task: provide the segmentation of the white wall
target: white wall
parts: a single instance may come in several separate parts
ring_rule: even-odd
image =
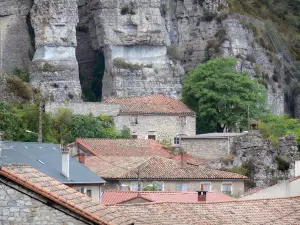
[[[248,199],[267,198],[286,197],[300,195],[300,179],[296,179],[296,180],[290,182],[287,180],[281,183],[264,189],[258,192],[244,197],[243,199]]]

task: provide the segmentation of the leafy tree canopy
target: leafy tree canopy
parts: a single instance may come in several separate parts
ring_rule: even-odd
[[[228,129],[243,128],[247,128],[247,122],[248,108],[251,118],[258,119],[263,112],[265,112],[266,106],[266,92],[264,87],[258,83],[256,79],[250,79],[246,73],[240,73],[235,71],[236,59],[230,58],[220,58],[211,60],[204,64],[202,64],[189,72],[186,77],[183,84],[183,101],[192,109],[197,113],[197,129],[199,133],[210,132],[222,132],[225,127]]]

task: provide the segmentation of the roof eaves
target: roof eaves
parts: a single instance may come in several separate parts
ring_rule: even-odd
[[[45,197],[70,210],[91,221],[101,225],[109,225],[109,223],[96,216],[82,208],[69,201],[50,191],[42,187],[39,187],[30,181],[18,175],[3,167],[0,167],[0,175],[2,175],[11,180]]]

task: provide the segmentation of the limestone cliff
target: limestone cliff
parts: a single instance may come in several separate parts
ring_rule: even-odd
[[[264,26],[262,22],[246,17],[228,13],[226,0],[63,0],[50,1],[46,0],[1,0],[0,5],[1,37],[2,42],[1,47],[2,72],[7,72],[15,67],[24,68],[29,67],[31,75],[30,80],[32,85],[42,90],[49,100],[59,102],[66,101],[81,101],[81,88],[90,92],[92,88],[97,97],[142,95],[157,93],[163,93],[178,98],[181,94],[182,80],[187,70],[213,57],[232,56],[240,59],[236,70],[248,72],[251,77],[256,76],[264,83],[268,90],[268,101],[274,113],[281,115],[284,111],[284,98],[282,81],[278,78],[278,74],[284,75],[283,68],[277,65],[281,56],[271,53],[261,41],[256,37],[257,33],[249,24]],[[98,64],[99,60],[105,61],[104,65]],[[81,87],[79,81],[81,75]]]

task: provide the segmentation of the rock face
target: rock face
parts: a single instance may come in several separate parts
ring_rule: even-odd
[[[49,100],[58,102],[69,101],[81,101],[81,88],[79,80],[78,64],[75,55],[76,43],[76,30],[75,28],[78,22],[77,1],[75,0],[59,0],[55,1],[35,0],[31,12],[31,21],[35,34],[35,42],[36,50],[32,61],[30,82],[35,87],[41,89],[42,92]]]
[[[232,159],[228,160],[220,159],[222,160],[212,163],[213,168],[227,168],[229,169],[236,166],[240,167],[242,166],[248,170],[250,178],[254,181],[257,187],[266,187],[275,184],[281,180],[285,180],[294,177],[295,173],[294,162],[299,156],[296,139],[294,134],[290,134],[285,137],[280,139],[278,144],[278,148],[274,148],[271,142],[259,135],[253,134],[243,135],[245,136],[236,137],[231,147],[231,151]]]
[[[28,66],[31,59],[31,40],[28,25],[28,17],[31,6],[31,0],[1,0],[0,3],[0,74],[5,73],[9,73],[12,69],[17,68],[25,70],[28,69]]]

